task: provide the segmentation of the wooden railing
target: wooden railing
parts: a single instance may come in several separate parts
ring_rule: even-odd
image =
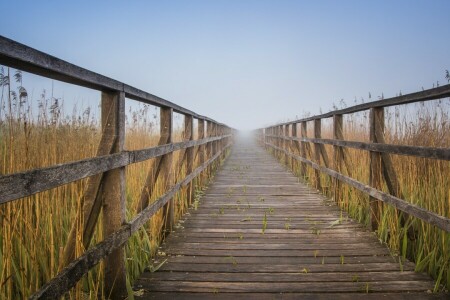
[[[123,246],[127,240],[157,212],[163,207],[164,223],[163,232],[170,232],[174,224],[174,206],[173,197],[183,187],[188,186],[188,194],[192,194],[191,181],[205,171],[210,172],[214,162],[224,158],[226,151],[232,144],[232,128],[170,102],[120,82],[87,70],[0,36],[0,64],[16,68],[36,74],[101,91],[102,135],[96,157],[7,175],[0,177],[0,204],[12,201],[84,178],[89,177],[88,187],[85,193],[83,207],[84,219],[83,243],[87,251],[76,259],[74,254],[75,230],[71,232],[64,253],[64,258],[68,265],[55,277],[41,288],[32,298],[47,298],[56,299],[73,287],[82,276],[103,259],[105,266],[105,294],[117,299],[126,296],[125,269]],[[160,108],[160,137],[159,146],[140,150],[124,151],[125,128],[125,97],[156,106]],[[128,224],[125,219],[125,166],[154,158],[142,191],[138,213]],[[173,144],[172,133],[174,111],[184,115],[184,141]],[[104,240],[91,248],[89,246],[101,209],[103,214]],[[158,179],[163,181],[166,189],[164,194],[149,205],[149,200],[153,193],[154,185]],[[177,181],[173,170],[179,169],[186,165],[186,177]],[[194,140],[194,118],[198,120],[198,139]],[[180,150],[180,159],[175,163],[172,158],[173,152]]]
[[[275,125],[255,131],[257,138],[263,146],[273,150],[276,156],[290,162],[291,164],[300,163],[300,176],[305,176],[307,165],[314,169],[317,189],[322,190],[320,175],[321,172],[333,177],[333,190],[335,199],[339,199],[340,184],[344,183],[370,196],[370,223],[373,230],[378,229],[380,218],[380,208],[379,201],[389,204],[408,215],[416,217],[445,231],[450,233],[450,219],[418,206],[402,199],[397,176],[392,164],[390,154],[403,155],[450,161],[450,149],[389,144],[385,143],[385,118],[384,113],[386,107],[450,97],[450,84],[440,87],[392,98],[358,105],[320,115]],[[370,142],[361,142],[344,140],[343,127],[343,115],[359,112],[370,110],[369,124],[370,132]],[[352,171],[348,159],[347,148],[365,150],[370,152],[369,175],[369,186],[351,177]],[[321,137],[321,121],[326,118],[333,118],[333,139],[325,139]],[[310,121],[314,122],[314,137],[307,137],[307,124]],[[324,145],[333,145],[333,162],[330,162]],[[382,191],[383,179],[388,189],[388,193]],[[345,165],[348,176],[342,173]],[[298,135],[297,128],[298,123],[300,127],[300,135]],[[313,160],[307,159],[307,152]]]

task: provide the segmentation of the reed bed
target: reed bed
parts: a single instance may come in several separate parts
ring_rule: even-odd
[[[436,281],[434,292],[450,288],[450,234],[445,232],[414,217],[406,217],[406,222],[403,215],[393,207],[383,204],[380,224],[377,232],[380,242],[386,243],[390,247],[392,255],[400,257],[400,262],[406,258],[416,263],[416,271],[429,273]],[[408,145],[450,148],[450,98],[405,105],[385,109],[385,138],[387,143]],[[450,218],[450,162],[438,160],[396,155],[391,155],[394,169],[398,177],[401,192],[405,200],[443,216]],[[340,197],[335,200],[342,209],[348,212],[350,216],[367,225],[369,224],[369,203],[367,195],[343,183]],[[362,141],[369,141],[368,117],[368,111],[344,115],[344,136],[345,140]],[[350,163],[351,175],[343,168],[343,173],[367,184],[369,183],[369,155],[367,151],[348,148],[346,160]],[[334,197],[331,178],[326,175],[320,174],[324,194],[330,197]],[[323,120],[322,125],[322,137],[331,138],[333,134],[332,127],[332,120]],[[307,167],[307,171],[303,179],[312,186],[316,186],[316,179],[314,175],[314,169]],[[332,147],[326,147],[330,162],[333,163],[333,152]],[[313,122],[308,122],[308,136],[312,137]],[[294,173],[300,175],[299,164],[294,164]],[[307,151],[307,158],[314,161],[313,157]],[[285,163],[283,154],[279,159]],[[387,188],[384,184],[383,191],[388,192]]]
[[[44,90],[38,99],[31,99],[22,85],[22,72],[6,68],[1,68],[0,137],[0,175],[8,174],[86,158],[95,156],[101,135],[100,122],[97,105],[92,105],[77,109],[77,106],[71,107],[72,114],[68,114],[63,100],[51,97]],[[62,266],[63,250],[77,214],[82,210],[82,199],[88,179],[81,180],[2,205],[0,205],[0,299],[10,299],[27,298],[58,273]],[[161,241],[160,230],[163,224],[161,211],[153,217],[147,224],[131,237],[126,245],[127,282],[130,298],[133,294],[131,288],[133,280],[148,266],[156,252]],[[133,103],[127,99],[126,139],[125,148],[129,150],[141,149],[157,145],[159,137],[159,109],[148,105]],[[127,207],[126,216],[128,221],[136,214],[136,210],[151,160],[126,166],[126,197]],[[101,299],[108,297],[103,294],[102,269],[101,263],[85,276],[69,294],[69,299]],[[189,196],[185,188],[175,196],[175,217],[177,221],[186,210]],[[200,175],[192,184],[196,195],[200,195],[212,173]],[[183,137],[182,124],[183,116],[178,114],[175,118],[174,141],[180,141]],[[82,220],[77,227],[76,257],[85,252],[82,244]],[[174,169],[180,157],[178,151],[173,154],[174,172],[179,180],[186,176],[186,166]],[[91,244],[94,245],[103,239],[101,214]],[[150,203],[164,193],[161,182],[157,181],[155,194]]]

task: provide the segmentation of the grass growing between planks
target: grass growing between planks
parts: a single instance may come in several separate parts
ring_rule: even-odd
[[[94,105],[82,109],[71,108],[72,113],[68,115],[63,101],[52,97],[43,92],[37,100],[28,95],[22,84],[20,72],[2,68],[0,83],[2,90],[0,106],[0,175],[13,173],[91,157],[95,157],[101,134],[100,121]],[[57,274],[61,267],[63,250],[76,215],[82,208],[82,198],[87,185],[87,178],[21,199],[0,205],[0,299],[20,299],[28,297]],[[145,269],[156,252],[161,239],[160,230],[163,224],[161,210],[147,224],[131,237],[126,245],[127,282],[130,292],[133,280]],[[137,106],[130,106],[127,112],[126,129],[126,149],[130,150],[146,148],[157,145],[159,137],[157,110],[147,105],[141,104]],[[135,216],[143,185],[148,173],[151,161],[147,161],[126,166],[126,217],[128,221]],[[103,295],[102,268],[101,263],[86,275],[70,293],[69,299],[100,299],[108,297]],[[186,187],[175,196],[175,216],[176,221],[186,210],[189,196]],[[216,164],[193,181],[193,190],[199,190],[209,181]],[[83,254],[85,250],[82,245],[82,221],[77,226],[76,256]],[[100,215],[91,244],[95,245],[104,238],[102,234],[102,220]],[[178,181],[186,176],[186,164],[181,167],[172,170]],[[157,181],[155,194],[150,203],[164,193],[161,182]],[[175,129],[174,141],[182,140],[182,129]],[[174,167],[180,158],[180,150],[173,154]],[[13,82],[13,74],[17,82]]]
[[[406,222],[402,222],[402,214],[394,208],[382,203],[382,212],[380,224],[377,233],[380,241],[387,243],[394,254],[399,256],[401,260],[407,258],[416,263],[416,271],[429,273],[436,281],[434,292],[450,288],[450,234],[413,217],[406,218]],[[412,104],[386,109],[385,118],[386,127],[385,132],[386,143],[408,145],[450,148],[450,99],[445,99],[416,104]],[[401,192],[405,200],[443,216],[450,218],[450,162],[437,160],[396,155],[391,155],[394,168],[397,174]],[[336,200],[339,206],[350,214],[354,218],[367,225],[369,224],[369,209],[368,196],[343,183],[340,195]],[[369,152],[349,148],[346,159],[350,166],[351,174],[343,167],[342,173],[366,184],[369,184]],[[345,140],[368,141],[368,112],[344,115],[344,136]],[[334,197],[332,180],[326,175],[320,174],[323,191],[328,197]],[[331,139],[333,135],[331,119],[328,123],[322,121],[322,137]],[[305,181],[312,186],[316,186],[316,180],[313,168],[307,167],[307,171],[304,177]],[[333,147],[326,147],[327,153],[332,169],[336,169],[333,165]],[[294,173],[300,175],[300,163],[294,163]],[[308,137],[312,136],[310,130],[313,126],[312,122],[308,122]],[[283,154],[279,159],[291,167],[291,161],[286,162]],[[314,161],[313,155],[307,152],[307,158]],[[388,192],[385,183],[382,191]],[[315,147],[311,146],[312,152]]]

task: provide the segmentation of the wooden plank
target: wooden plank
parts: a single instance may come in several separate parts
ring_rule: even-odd
[[[316,163],[298,156],[290,154],[295,158],[307,164],[313,168],[325,173],[340,180],[345,183],[367,194],[372,197],[387,203],[404,212],[412,216],[416,217],[445,231],[450,233],[450,219],[427,210],[406,201],[380,191],[342,174],[335,171],[316,164]],[[268,145],[275,149],[282,150],[274,145]]]
[[[198,167],[182,181],[175,185],[164,195],[159,198],[131,220],[130,223],[125,224],[117,231],[98,244],[88,250],[80,257],[73,261],[56,276],[43,286],[39,291],[32,295],[31,299],[54,299],[61,296],[76,284],[81,278],[86,273],[114,250],[122,246],[129,238],[134,233],[144,224],[178,192],[181,187],[187,185],[191,180],[197,176],[219,157],[220,153],[215,156]]]
[[[400,295],[411,292],[422,295],[435,286],[427,275],[415,273],[412,262],[400,263],[396,257],[391,256],[386,246],[379,243],[375,235],[340,212],[333,202],[298,182],[282,183],[294,177],[263,149],[257,147],[255,143],[238,139],[231,155],[195,209],[191,208],[162,246],[150,269],[157,272],[145,272],[135,283],[135,289],[142,293],[142,299],[176,296],[190,298],[195,294],[207,298],[215,298],[226,294],[237,295],[243,299],[264,295],[268,297],[293,293],[297,296],[307,295],[324,296],[323,292],[355,296],[367,296],[366,292],[379,293],[378,296],[393,293]],[[290,151],[277,146],[275,150],[283,156]],[[294,229],[283,228],[287,221]],[[272,179],[260,184],[261,178]],[[276,144],[280,141],[276,138],[269,138]],[[290,153],[288,157],[296,159],[296,155]],[[314,230],[322,227],[320,235]]]
[[[138,288],[137,293],[140,296],[133,296],[137,299],[159,299],[182,300],[200,300],[213,298],[219,300],[253,299],[266,300],[290,300],[294,299],[313,300],[327,300],[331,299],[340,300],[358,299],[371,300],[377,300],[381,299],[388,300],[441,300],[448,299],[446,295],[442,294],[424,293],[407,293],[403,294],[395,292],[396,293],[364,293],[360,294],[352,293],[280,293],[248,293],[244,292],[238,293],[220,293],[219,290],[211,296],[211,292],[206,292],[202,293],[196,292],[153,292],[140,295],[142,290]]]
[[[205,281],[201,282],[183,281],[154,281],[146,282],[146,287],[152,291],[207,292],[213,293],[215,290],[220,293],[237,292],[258,292],[287,293],[296,292],[319,293],[325,290],[329,293],[336,292],[356,292],[363,293],[396,292],[400,291],[409,292],[426,292],[434,288],[430,281],[403,281],[397,280],[395,281],[361,282],[278,282],[275,284],[268,284],[265,282],[213,282]]]

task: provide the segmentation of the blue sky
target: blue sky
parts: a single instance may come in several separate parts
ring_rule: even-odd
[[[383,93],[385,97],[395,96],[398,92],[407,93],[431,87],[437,82],[445,84],[445,70],[450,68],[450,1],[220,1],[1,1],[0,34],[83,67],[122,81],[237,128],[250,129],[302,116],[307,112],[314,114],[328,111],[343,98],[349,106],[355,99],[368,101],[369,91],[373,101]],[[71,100],[89,102],[89,95],[79,94],[62,90],[66,101]]]

